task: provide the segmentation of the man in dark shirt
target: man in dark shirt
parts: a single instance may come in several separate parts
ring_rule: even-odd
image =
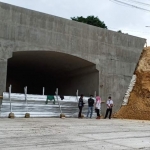
[[[81,117],[82,111],[83,106],[84,108],[83,95],[82,93],[79,99],[78,105],[79,111],[78,118],[83,118]]]
[[[94,102],[93,95],[90,95],[90,98],[88,100],[88,106],[87,119],[89,115],[90,112],[90,118],[92,118],[93,110]]]

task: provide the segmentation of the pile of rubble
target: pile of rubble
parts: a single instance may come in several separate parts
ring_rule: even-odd
[[[140,60],[135,72],[136,76],[137,76],[136,83],[130,95],[129,100],[127,105],[121,107],[121,109],[113,116],[117,118],[128,119],[137,119],[146,120],[150,120],[150,47],[146,47],[148,48],[144,48],[143,52],[141,56]]]

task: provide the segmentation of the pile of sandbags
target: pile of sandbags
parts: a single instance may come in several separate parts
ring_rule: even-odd
[[[128,99],[129,101],[130,94],[133,89],[134,86],[136,82],[136,75],[133,75],[129,86],[127,92],[125,93],[125,97],[124,97],[122,105],[127,105],[128,103]]]

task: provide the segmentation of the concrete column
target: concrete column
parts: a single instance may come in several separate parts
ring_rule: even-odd
[[[6,85],[7,71],[7,60],[5,59],[1,59],[0,57],[0,97],[2,95],[5,90],[6,92]],[[1,105],[1,101],[0,99],[0,103]]]

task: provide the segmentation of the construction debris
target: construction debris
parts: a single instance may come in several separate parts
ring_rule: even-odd
[[[126,106],[122,106],[120,110],[115,114],[114,115],[115,118],[130,119],[131,119],[150,120],[150,47],[145,47],[142,54],[138,65],[136,69],[135,74],[137,77],[135,85],[133,89],[129,98],[128,104]]]

